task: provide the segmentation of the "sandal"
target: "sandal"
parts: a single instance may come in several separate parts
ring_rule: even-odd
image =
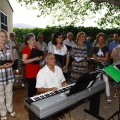
[[[10,116],[12,117],[16,117],[16,113],[14,112],[9,112]]]
[[[1,116],[1,120],[7,120],[7,117],[5,116]]]
[[[111,104],[109,103],[111,103],[111,99],[107,99],[107,103]]]

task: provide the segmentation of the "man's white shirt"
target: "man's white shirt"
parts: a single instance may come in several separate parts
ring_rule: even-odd
[[[63,41],[64,44],[69,46],[73,47],[75,43],[73,40],[69,41],[71,40],[67,39]]]
[[[37,41],[36,44],[38,46],[39,50],[46,52],[48,49],[47,44],[44,42],[43,41],[41,45],[39,41]]]
[[[14,59],[18,59],[18,53],[16,49],[13,49],[13,53]],[[14,42],[13,41],[9,39],[7,42],[8,45],[12,46],[16,46]]]
[[[40,87],[46,88],[50,88],[55,87],[59,88],[62,87],[62,82],[66,81],[65,80],[65,78],[62,71],[60,67],[56,66],[53,67],[55,67],[55,71],[53,72],[49,69],[47,65],[45,65],[38,73],[36,79],[37,79],[36,84],[36,88],[42,88]]]

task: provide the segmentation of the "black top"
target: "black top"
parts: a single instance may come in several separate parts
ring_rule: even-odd
[[[93,50],[93,54],[94,54],[99,57],[105,57],[105,54],[110,51],[109,50],[108,46],[103,46],[102,48],[96,47],[95,46]],[[95,68],[96,70],[100,69],[104,69],[103,68],[108,66],[109,65],[109,61],[102,61],[98,62],[95,62]]]

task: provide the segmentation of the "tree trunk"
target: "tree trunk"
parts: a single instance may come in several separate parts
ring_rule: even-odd
[[[99,3],[103,2],[107,2],[116,6],[119,6],[120,8],[120,0],[91,0],[91,2]]]

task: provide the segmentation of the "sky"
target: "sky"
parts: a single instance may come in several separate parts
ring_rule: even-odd
[[[50,26],[52,25],[52,21],[51,23],[52,20],[50,16],[48,16],[44,18],[42,17],[38,18],[37,16],[39,13],[39,11],[35,10],[28,10],[25,6],[21,6],[20,3],[19,3],[15,0],[9,0],[12,7],[14,11],[13,14],[13,24],[20,23],[28,24],[35,27],[45,28],[47,25]],[[84,25],[86,27],[92,26],[94,27],[98,25],[93,21],[95,20],[89,20],[87,21],[83,24],[78,23],[76,26]],[[56,24],[53,25],[58,25],[57,21]]]
[[[39,27],[43,28],[50,24],[49,22],[50,22],[51,18],[52,17],[48,16],[44,18],[38,18],[37,16],[39,13],[39,11],[35,10],[28,10],[25,6],[21,6],[20,3],[19,3],[15,0],[9,0],[12,7],[14,11],[13,14],[13,24],[20,23],[28,24],[32,26]]]

